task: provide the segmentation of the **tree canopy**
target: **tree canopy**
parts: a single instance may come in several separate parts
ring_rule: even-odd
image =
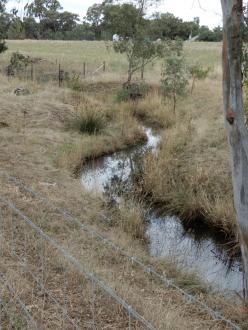
[[[220,41],[222,38],[222,29],[218,27],[212,30],[205,26],[200,26],[200,21],[198,17],[194,18],[193,21],[186,22],[170,13],[156,13],[149,17],[145,15],[149,7],[153,7],[160,0],[134,0],[130,2],[121,2],[113,0],[105,0],[89,7],[83,21],[80,22],[79,15],[68,11],[64,11],[59,0],[34,0],[26,4],[20,14],[15,7],[10,13],[6,13],[5,7],[7,0],[0,0],[0,21],[1,33],[0,38],[8,38],[19,39],[23,38],[38,39],[50,39],[107,40],[111,40],[113,35],[116,34],[123,38],[132,38],[137,32],[137,28],[142,29],[145,36],[148,40],[167,39],[174,39],[179,38],[186,40],[191,36],[199,36],[199,41]]]

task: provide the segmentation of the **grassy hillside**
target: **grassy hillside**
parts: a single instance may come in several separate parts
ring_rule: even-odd
[[[80,80],[80,88],[75,90],[65,84],[59,89],[57,81],[43,83],[2,75],[0,85],[0,150],[0,168],[20,178],[60,206],[67,209],[79,219],[123,247],[129,254],[139,256],[144,263],[153,265],[157,271],[169,276],[181,287],[196,295],[199,299],[213,308],[222,309],[225,316],[243,324],[247,323],[242,308],[242,300],[235,294],[228,297],[215,293],[197,278],[196,274],[186,274],[170,260],[158,261],[148,255],[144,234],[144,218],[139,204],[130,195],[130,201],[117,213],[113,212],[110,204],[99,194],[92,194],[84,190],[75,174],[87,160],[127,148],[145,139],[142,125],[146,124],[158,128],[162,138],[157,154],[147,156],[140,177],[140,186],[154,204],[162,204],[165,212],[179,214],[183,219],[203,220],[233,236],[235,224],[227,146],[222,115],[220,44],[194,43],[185,45],[187,61],[211,67],[210,75],[205,81],[197,82],[194,94],[180,100],[175,117],[169,102],[164,102],[159,91],[161,63],[149,66],[146,73],[147,81],[152,84],[151,92],[146,98],[136,102],[117,103],[116,95],[125,79],[126,62],[125,57],[108,50],[104,42],[24,41],[8,41],[9,50],[0,59],[0,65],[3,72],[13,51],[19,51],[51,62],[57,70],[58,62],[69,72],[83,70],[83,61],[87,63],[90,73],[104,61],[108,64],[106,73],[100,72],[92,79],[90,75],[84,80]],[[55,238],[79,260],[123,297],[159,329],[229,329],[223,322],[214,322],[208,314],[201,311],[198,305],[192,305],[185,301],[180,293],[163,285],[127,260],[119,253],[110,249],[69,224],[65,224],[57,213],[49,210],[40,202],[13,184],[1,178],[1,195],[12,201],[46,231]],[[29,282],[29,277],[25,276],[25,286],[20,287],[19,278],[24,275],[6,251],[0,267],[29,304],[35,315],[39,317],[38,308],[42,308],[43,327],[60,329],[64,324],[55,325],[47,315],[52,315],[57,320],[59,316],[51,302],[45,307],[43,295],[34,291]],[[120,309],[104,311],[109,301],[98,291],[97,314],[103,328],[107,323],[108,329],[126,328]],[[80,302],[78,284],[84,285],[73,271],[68,270],[71,313],[75,319],[83,306],[91,299],[91,286],[86,286],[85,300]],[[53,294],[60,296],[62,267],[58,265],[60,260],[54,253],[48,257]],[[25,87],[30,91],[29,95],[16,96],[13,92],[19,86]],[[91,308],[80,321],[88,330]],[[35,237],[30,235],[30,251],[39,250]],[[30,260],[39,275],[40,269],[33,258],[31,252]],[[11,215],[4,209],[5,219],[11,222]],[[143,235],[133,235],[140,230]],[[9,243],[14,238],[9,234]]]

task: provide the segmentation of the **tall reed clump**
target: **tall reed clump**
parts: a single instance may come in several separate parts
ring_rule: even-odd
[[[92,135],[93,134],[97,134],[101,132],[104,128],[106,125],[106,119],[103,113],[97,109],[91,109],[87,108],[79,111],[69,124],[69,128],[78,131],[79,133]]]
[[[81,95],[76,101],[73,114],[65,127],[65,131],[66,139],[59,149],[56,159],[57,166],[61,168],[66,168],[75,173],[81,170],[82,166],[86,161],[110,154],[120,150],[128,148],[143,142],[147,139],[145,132],[139,123],[133,118],[129,112],[126,112],[121,108],[112,103],[105,104],[86,95]]]
[[[134,239],[143,240],[144,242],[145,238],[145,219],[144,208],[139,204],[133,200],[128,200],[130,201],[123,201],[119,204],[118,208],[117,213],[115,216],[116,220],[116,225],[120,227],[124,232],[128,234]]]

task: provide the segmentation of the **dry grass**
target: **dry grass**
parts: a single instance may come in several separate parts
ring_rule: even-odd
[[[178,283],[199,295],[199,299],[214,307],[223,309],[226,317],[234,319],[245,326],[245,318],[240,308],[240,302],[232,296],[230,299],[208,292],[196,278],[183,273],[170,262],[159,262],[150,258],[139,239],[144,230],[143,215],[139,207],[131,202],[127,206],[121,205],[119,212],[120,221],[113,226],[109,226],[105,216],[108,212],[101,197],[89,195],[81,186],[79,181],[71,176],[72,170],[87,159],[127,147],[144,138],[143,132],[129,109],[129,105],[117,104],[113,102],[113,91],[117,86],[116,82],[109,84],[107,77],[98,81],[85,82],[82,94],[73,92],[63,88],[59,89],[52,83],[45,85],[22,83],[15,79],[8,81],[3,77],[0,83],[0,121],[4,123],[0,128],[0,166],[15,175],[59,205],[69,210],[84,222],[125,248],[129,254],[138,256],[146,263],[151,263],[158,270],[175,278]],[[232,229],[233,220],[228,159],[222,121],[220,80],[208,80],[197,85],[193,99],[189,98],[179,105],[176,121],[161,103],[157,94],[137,104],[138,111],[144,111],[147,122],[151,122],[154,115],[157,123],[162,120],[166,126],[158,156],[149,156],[146,162],[144,177],[144,186],[147,192],[152,192],[153,200],[168,203],[170,211],[179,211],[185,206],[185,216],[202,207],[209,220],[214,224],[225,223]],[[1,195],[12,201],[48,233],[54,237],[91,271],[99,276],[155,325],[157,329],[227,329],[221,322],[213,322],[210,317],[196,306],[186,303],[180,294],[171,289],[166,288],[116,252],[84,233],[74,226],[64,222],[60,216],[20,189],[1,178]],[[40,317],[39,310],[43,311],[42,320],[46,328],[60,329],[69,327],[58,322],[59,314],[46,299],[47,310],[44,310],[44,295],[33,289],[32,281],[12,257],[8,253],[1,260],[1,268],[8,276],[16,290],[24,299],[36,317]],[[92,318],[88,303],[91,297],[90,286],[83,282],[83,295],[80,286],[79,276],[70,268],[66,268],[69,276],[68,294],[70,313],[77,318],[79,313],[86,312],[82,320],[82,328],[90,329]],[[96,109],[102,111],[104,118],[109,118],[107,124],[99,134],[90,136],[66,129],[67,125],[78,112],[87,109]],[[99,318],[99,328],[124,329],[127,325],[120,310],[100,293],[97,297],[97,314]],[[61,269],[65,266],[57,255],[48,249],[46,262],[49,267],[47,284],[52,292],[62,301]],[[38,242],[35,236],[29,235],[30,253],[30,262],[34,267],[34,271],[40,275],[40,265],[36,264],[37,258]],[[31,90],[31,95],[18,97],[13,94],[13,89],[21,84]],[[205,53],[197,46],[197,52],[201,52],[203,60],[207,60]],[[8,223],[11,218],[7,211],[5,218]],[[16,239],[20,239],[20,247],[23,241],[17,234]],[[29,47],[37,47],[36,42]],[[158,69],[153,76],[158,77]],[[213,52],[218,53],[217,45]],[[24,279],[20,287],[20,278]],[[115,74],[115,80],[120,79]],[[19,230],[20,235],[25,231]],[[6,235],[5,246],[8,240]]]
[[[144,241],[146,227],[145,224],[145,218],[144,209],[141,204],[136,204],[138,203],[130,199],[129,201],[122,201],[118,206],[118,210],[111,216],[115,219],[114,223],[118,226],[119,226],[120,230],[126,233],[135,240],[139,240]]]
[[[102,105],[90,97],[84,97],[77,105],[75,108],[75,115],[71,120],[71,125],[69,121],[69,126],[76,128],[75,132],[70,134],[65,142],[59,148],[56,164],[61,168],[66,168],[74,172],[78,172],[86,160],[94,159],[107,154],[130,147],[138,143],[145,141],[146,136],[143,130],[136,120],[127,112],[120,108],[112,102]],[[101,125],[101,130],[98,131],[98,134],[87,134],[86,129],[83,133],[79,126],[89,118],[92,118],[93,115],[97,121],[90,124],[93,125]]]
[[[144,272],[138,267],[119,253],[111,249],[100,241],[80,230],[77,225],[70,222],[65,222],[58,213],[51,210],[35,198],[2,179],[1,183],[6,198],[10,199],[47,233],[51,235],[86,267],[99,276],[143,315],[152,322],[157,329],[182,329],[186,324],[188,329],[210,329],[229,329],[220,322],[213,322],[210,317],[199,309],[197,305],[192,305],[185,302],[180,293],[165,287],[155,279]],[[18,255],[25,256],[27,250],[28,266],[42,280],[42,273],[47,288],[63,306],[64,300],[64,293],[66,293],[68,314],[75,319],[79,321],[82,329],[87,329],[92,321],[92,297],[91,284],[64,262],[62,257],[30,231],[29,227],[12,215],[7,209],[3,209],[4,221],[3,229],[5,250],[12,241],[12,234],[9,225],[13,223],[16,251]],[[2,261],[1,268],[6,274],[12,285],[26,303],[32,304],[31,312],[45,328],[51,328],[60,329],[63,318],[59,312],[42,291],[37,289],[29,275],[14,258],[2,249],[5,257]],[[217,308],[223,308],[226,316],[242,322],[242,315],[240,315],[240,306],[233,308],[234,296],[232,300],[224,299],[219,295],[209,294],[207,290],[203,290],[198,281],[194,277],[183,274],[170,264],[154,262],[154,267],[162,272],[165,268],[182,286],[189,288],[202,300]],[[119,308],[101,292],[96,289],[95,306],[95,312],[97,323],[100,328],[108,324],[109,329],[127,329],[127,318]],[[123,242],[124,234],[119,229],[113,232],[115,240],[121,240],[127,250],[133,250],[136,254],[140,253],[144,262],[151,262],[134,242],[133,237],[130,241],[127,237]],[[88,217],[92,212],[90,208],[85,208],[81,218],[83,222],[87,221]],[[99,209],[98,218],[94,220],[98,225],[103,211]],[[19,279],[21,275],[24,279],[21,288]],[[133,329],[141,329],[140,325],[136,324]],[[43,257],[44,262],[40,263]]]
[[[158,154],[150,155],[146,158],[142,185],[145,192],[151,194],[152,202],[161,204],[165,212],[178,215],[183,219],[200,221],[205,220],[213,226],[222,229],[228,234],[233,235],[235,231],[235,215],[233,203],[230,168],[228,160],[228,153],[222,114],[221,85],[220,78],[216,81],[210,80],[199,83],[195,95],[181,102],[177,110],[177,117],[175,125],[165,131],[162,136],[160,148]]]
[[[62,70],[69,72],[83,73],[83,63],[86,62],[86,73],[87,79],[91,80],[118,81],[125,82],[127,78],[128,63],[125,56],[114,52],[111,41],[107,43],[96,41],[66,41],[44,40],[8,40],[8,51],[1,55],[0,60],[0,67],[2,68],[7,66],[12,53],[17,51],[35,57],[42,58],[42,66],[34,66],[34,73],[37,77],[41,72],[45,76],[58,75],[58,65],[60,62]],[[199,42],[195,43],[185,43],[186,60],[191,63],[198,63],[206,67],[211,67],[214,73],[219,68],[221,53],[221,43],[206,43]],[[158,84],[161,76],[161,60],[155,63],[149,64],[145,70],[145,79],[149,82]],[[104,61],[106,62],[106,72],[104,73],[100,70],[96,75],[91,75]],[[30,67],[25,75],[30,76]],[[139,71],[135,79],[140,77]]]
[[[121,107],[122,107],[124,111],[131,113],[134,117],[141,121],[146,125],[150,127],[157,128],[168,128],[175,124],[175,117],[172,110],[169,105],[165,103],[160,94],[158,88],[154,88],[153,91],[148,94],[145,98],[140,100],[137,102],[129,101],[131,102],[125,102],[121,103]]]

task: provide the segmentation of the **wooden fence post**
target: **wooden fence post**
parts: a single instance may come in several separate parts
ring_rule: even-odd
[[[59,73],[58,77],[59,83],[59,87],[61,87],[61,66],[59,62]]]
[[[83,66],[83,76],[85,79],[86,75],[86,64],[84,61]]]
[[[34,70],[33,63],[31,63],[31,81],[35,80],[34,79]]]

